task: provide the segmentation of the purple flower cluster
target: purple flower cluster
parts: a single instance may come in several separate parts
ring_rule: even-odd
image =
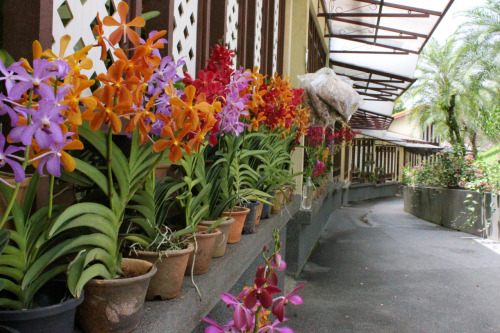
[[[225,95],[225,103],[223,104],[221,114],[220,112],[221,122],[220,129],[222,133],[229,133],[237,136],[243,132],[245,128],[250,126],[241,120],[249,114],[246,104],[249,100],[249,94],[241,95],[240,93],[244,91],[248,86],[251,80],[251,73],[247,71],[243,71],[243,67],[239,70],[236,70],[231,77],[231,81],[227,86],[227,92]]]

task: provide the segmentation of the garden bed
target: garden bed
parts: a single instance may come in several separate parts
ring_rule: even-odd
[[[488,223],[483,222],[481,216],[481,195],[477,192],[459,189],[453,189],[405,186],[403,191],[404,195],[404,210],[409,213],[424,220],[449,228],[462,231],[473,235],[485,237],[499,242],[499,226],[500,222],[499,197],[486,192],[484,199],[484,213],[485,219]]]
[[[226,254],[222,257],[213,259],[209,270],[206,274],[194,277],[195,282],[200,290],[202,297],[201,302],[197,295],[190,276],[185,277],[181,293],[177,298],[167,301],[160,301],[146,302],[144,316],[140,325],[136,332],[152,333],[161,332],[174,332],[178,333],[191,332],[199,325],[202,318],[208,315],[211,310],[219,303],[221,293],[228,292],[236,285],[246,271],[255,273],[256,266],[254,262],[262,259],[261,252],[265,245],[269,245],[272,241],[273,230],[277,228],[281,231],[281,240],[285,240],[286,226],[291,217],[295,215],[300,207],[300,195],[292,197],[291,202],[282,209],[280,213],[272,215],[270,219],[261,220],[256,234],[243,235],[240,242],[235,244],[228,244]],[[253,277],[244,278],[247,284],[251,283]],[[229,309],[227,314],[232,315]]]

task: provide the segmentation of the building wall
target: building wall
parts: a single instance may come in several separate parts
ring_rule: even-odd
[[[388,131],[403,135],[409,136],[416,139],[422,139],[422,131],[418,125],[413,121],[412,121],[410,116],[405,116],[393,120],[390,126]]]

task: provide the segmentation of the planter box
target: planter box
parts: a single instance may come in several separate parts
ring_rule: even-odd
[[[400,184],[396,182],[388,182],[379,184],[375,183],[365,183],[353,184],[348,188],[345,203],[349,202],[353,202],[366,200],[387,197],[396,196]]]
[[[287,230],[287,239],[286,237],[287,249],[285,259],[287,263],[287,274],[298,276],[305,265],[315,246],[320,234],[328,221],[330,214],[335,210],[341,207],[342,203],[342,188],[345,182],[328,182],[326,189],[313,203],[311,211],[298,211],[288,223]]]
[[[484,224],[481,218],[481,196],[477,192],[458,189],[452,189],[421,187],[413,187],[405,186],[403,191],[404,197],[404,210],[409,213],[415,216],[433,223],[449,228],[462,231],[474,235],[484,237],[498,241],[499,239],[499,197],[490,193],[485,194],[485,214],[487,225]],[[471,200],[468,204],[463,204],[467,200]],[[472,201],[478,202],[475,205]]]

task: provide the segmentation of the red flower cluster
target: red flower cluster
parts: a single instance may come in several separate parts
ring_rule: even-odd
[[[321,161],[317,161],[313,169],[313,176],[318,177],[322,176],[325,171],[326,173],[326,167],[325,163]]]
[[[349,127],[341,127],[339,131],[340,132],[334,133],[332,138],[335,143],[338,144],[345,142],[347,143],[352,141],[359,132],[355,131],[354,131]]]
[[[324,132],[322,127],[310,127],[308,130],[306,137],[306,146],[313,147],[319,147],[323,144],[324,136]]]

